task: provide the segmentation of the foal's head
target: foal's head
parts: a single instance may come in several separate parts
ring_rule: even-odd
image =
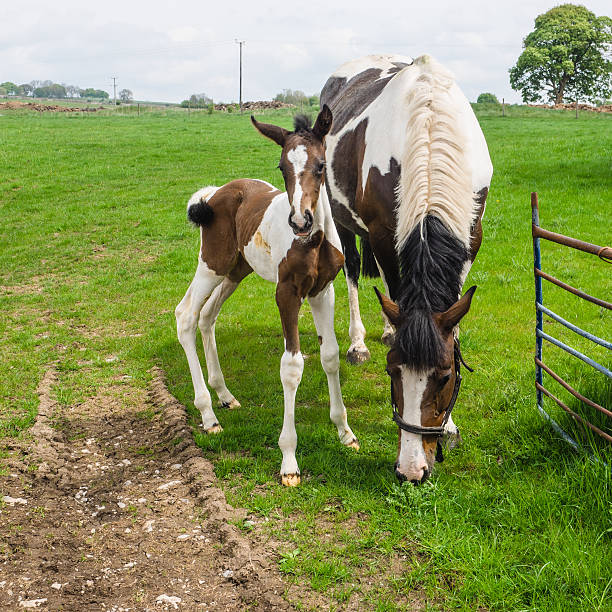
[[[457,396],[460,379],[458,380],[460,354],[454,328],[469,310],[476,287],[472,287],[444,313],[401,312],[396,303],[376,291],[384,313],[396,328],[396,341],[387,356],[387,372],[391,378],[391,397],[393,405],[400,418],[398,422],[399,430],[398,448],[395,471],[400,481],[408,480],[415,484],[423,483],[430,476],[435,462],[438,458],[437,447],[447,411],[451,409]],[[420,328],[421,340],[412,347],[412,356],[402,344],[401,335],[406,326],[416,326]],[[422,352],[435,354],[435,363],[429,363],[425,366],[418,365]],[[413,432],[404,430],[403,425],[417,430]],[[433,342],[436,346],[436,351],[430,351]]]
[[[251,120],[258,131],[282,147],[281,157],[278,167],[282,172],[291,207],[289,218],[289,224],[297,236],[308,236],[312,228],[320,190],[324,180],[325,162],[324,139],[332,124],[332,113],[325,104],[312,127],[309,119],[301,114],[294,118],[294,131],[290,132],[282,127],[258,122],[252,115]]]

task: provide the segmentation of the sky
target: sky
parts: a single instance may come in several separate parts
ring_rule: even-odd
[[[312,0],[297,7],[295,2],[230,0],[178,0],[174,1],[108,0],[101,2],[30,0],[23,3],[1,0],[0,12],[3,34],[0,40],[0,80],[20,84],[36,79],[106,90],[113,97],[113,76],[118,90],[130,89],[137,100],[179,102],[193,94],[205,93],[216,101],[239,101],[239,40],[243,40],[243,100],[269,100],[284,89],[299,89],[309,95],[319,93],[327,78],[343,62],[373,53],[392,53],[415,57],[428,53],[450,68],[468,99],[474,101],[481,92],[491,92],[509,102],[520,102],[520,96],[509,87],[508,70],[520,55],[523,38],[533,29],[535,17],[560,3],[537,0],[516,0],[504,3],[493,0],[432,1]],[[585,5],[598,16],[612,14],[608,0],[593,0]]]

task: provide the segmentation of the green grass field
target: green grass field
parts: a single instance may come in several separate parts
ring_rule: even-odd
[[[298,460],[304,477],[301,488],[286,490],[277,482],[281,456],[277,446],[282,420],[282,390],[278,373],[283,344],[273,285],[249,276],[224,307],[217,324],[217,345],[227,384],[243,408],[216,411],[225,432],[212,438],[196,433],[196,440],[213,463],[229,501],[267,519],[263,536],[280,543],[280,566],[289,578],[322,591],[339,609],[347,600],[373,610],[411,609],[405,594],[415,590],[431,609],[554,610],[612,610],[612,480],[610,469],[571,450],[537,414],[533,384],[534,302],[529,192],[539,192],[542,226],[600,244],[611,244],[612,180],[612,117],[514,108],[505,119],[485,109],[480,117],[495,169],[484,222],[484,242],[466,285],[479,285],[471,310],[462,323],[462,353],[476,371],[466,375],[454,416],[465,441],[437,469],[425,486],[399,485],[392,471],[398,434],[391,418],[379,308],[370,281],[363,282],[360,297],[372,360],[358,368],[341,363],[341,380],[350,423],[362,445],[358,454],[341,446],[328,416],[327,388],[318,357],[318,345],[307,303],[299,320],[306,363],[297,401]],[[57,394],[62,403],[75,403],[122,376],[132,376],[130,384],[145,387],[154,363],[166,370],[171,391],[187,406],[197,426],[187,362],[175,335],[174,309],[190,282],[195,268],[199,236],[185,219],[185,201],[199,187],[246,176],[281,184],[277,148],[254,131],[247,116],[175,112],[144,113],[140,116],[40,114],[4,111],[0,117],[0,273],[1,333],[0,437],[25,435],[37,412],[36,386],[47,365],[56,361],[60,372]],[[595,258],[546,243],[543,268],[586,291],[610,299],[610,267]],[[545,285],[545,302],[563,317],[600,336],[610,337],[610,313]],[[556,349],[545,346],[545,360],[580,388],[600,393],[604,381]],[[342,354],[348,347],[348,308],[343,274],[336,279],[336,330]],[[608,365],[610,356],[548,321],[549,332]],[[284,112],[266,116],[289,128],[292,119]],[[564,425],[572,426],[548,401],[547,406]],[[598,453],[610,462],[610,449],[600,444]]]

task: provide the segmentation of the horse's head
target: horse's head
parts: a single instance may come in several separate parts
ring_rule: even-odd
[[[410,312],[402,313],[397,304],[376,290],[383,311],[397,330],[395,343],[387,355],[387,372],[391,378],[391,397],[394,410],[394,419],[399,427],[398,450],[395,471],[400,481],[408,480],[415,484],[423,483],[430,476],[435,462],[438,458],[438,446],[458,393],[460,381],[460,355],[458,342],[455,338],[455,327],[469,310],[476,287],[472,287],[445,312],[431,314]],[[407,327],[418,327],[419,341],[415,342],[413,347],[406,347],[402,340],[402,333]],[[424,365],[419,355],[420,351],[436,357]],[[410,335],[415,340],[415,333]]]
[[[325,164],[325,156],[324,139],[331,126],[333,114],[325,104],[312,127],[309,119],[301,114],[294,118],[294,131],[290,132],[282,127],[258,122],[252,115],[251,120],[258,131],[282,147],[282,151],[278,167],[282,172],[291,207],[289,218],[289,224],[297,236],[308,236],[312,228],[320,190],[324,180]]]

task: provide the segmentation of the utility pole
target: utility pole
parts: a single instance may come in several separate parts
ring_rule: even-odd
[[[243,113],[242,102],[242,48],[246,41],[235,39],[235,43],[239,44],[240,52],[240,65],[239,88],[239,95],[240,111],[241,115]]]
[[[113,80],[114,98],[114,104],[116,107],[116,77],[111,77]]]

